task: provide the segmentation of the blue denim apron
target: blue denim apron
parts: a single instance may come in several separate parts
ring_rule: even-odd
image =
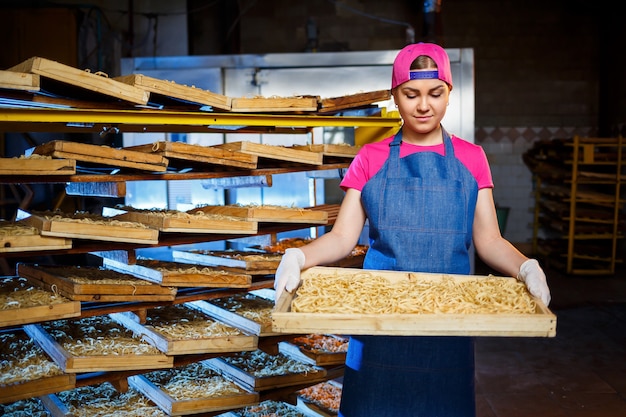
[[[450,137],[444,129],[443,135],[445,155],[429,152],[419,152],[400,159],[401,130],[390,144],[390,155],[380,171],[365,184],[361,197],[370,225],[370,246],[364,262],[364,269],[398,270],[443,273],[469,274],[472,227],[478,191],[477,181],[466,167],[456,158]],[[475,417],[474,378],[474,346],[472,337],[356,336],[350,338],[344,374],[340,415],[346,417]]]

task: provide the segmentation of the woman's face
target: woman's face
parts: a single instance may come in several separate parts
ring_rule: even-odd
[[[420,79],[407,81],[393,90],[393,97],[406,127],[415,132],[421,134],[426,134],[439,127],[441,121],[445,115],[448,104],[450,90],[448,85],[443,81],[436,79]]]

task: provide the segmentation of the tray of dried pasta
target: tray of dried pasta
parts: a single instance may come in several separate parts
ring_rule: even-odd
[[[344,364],[345,362],[349,339],[343,336],[322,334],[310,334],[306,335],[295,335],[292,339],[278,342],[278,348],[279,352],[299,360],[306,363],[310,363],[318,366],[339,365]]]
[[[297,207],[273,205],[235,204],[233,205],[207,205],[197,207],[188,211],[188,213],[203,213],[217,215],[232,216],[250,221],[264,222],[285,223],[328,224],[328,213],[325,211]]]
[[[245,292],[207,300],[189,301],[190,305],[211,316],[223,322],[241,329],[252,334],[262,337],[276,335],[272,328],[272,313],[274,306],[274,301],[265,297],[261,296],[254,292]]]
[[[156,307],[148,310],[143,324],[138,315],[132,312],[111,313],[111,317],[116,320],[167,355],[197,354],[210,353],[233,352],[257,349],[258,343],[258,337],[235,327],[217,320],[195,308],[192,303],[179,304]]]
[[[206,266],[150,259],[137,259],[135,264],[130,264],[113,259],[103,258],[103,267],[123,273],[130,274],[142,279],[156,283],[163,286],[184,287],[236,288],[250,288],[252,281],[252,275],[227,271],[217,267]]]
[[[524,285],[515,279],[506,277],[459,275],[411,272],[365,270],[346,268],[314,267],[302,272],[302,285],[292,294],[283,292],[272,315],[272,327],[275,332],[288,333],[367,334],[371,335],[482,336],[552,337],[556,335],[556,316],[537,298],[530,295]]]
[[[165,370],[157,370],[142,374],[130,376],[128,380],[129,385],[149,398],[169,415],[185,415],[228,410],[259,403],[259,394],[245,389],[206,365],[206,361],[201,361]]]
[[[21,330],[14,330],[9,332],[0,333],[0,403],[6,403],[73,388],[76,381],[76,376],[72,374],[67,374],[25,333]]]
[[[73,300],[78,301],[104,302],[145,301],[174,301],[177,291],[176,287],[166,287],[126,274],[96,266],[76,266],[28,264],[18,263],[17,272],[20,277],[26,278],[29,282]]]
[[[71,300],[56,292],[33,285],[24,278],[20,277],[0,277],[0,327],[5,327],[56,319],[75,317],[81,315],[81,307],[80,302]]]
[[[23,327],[27,334],[36,341],[61,368],[66,373],[102,372],[131,370],[171,368],[173,364],[173,357],[167,356],[116,321],[107,315],[103,315],[71,320],[63,319],[37,324],[28,324]]]
[[[324,417],[334,417],[338,415],[342,389],[342,384],[334,380],[329,380],[302,389],[296,392],[297,396],[297,408],[302,410],[307,416]]]
[[[147,397],[132,387],[123,392],[119,391],[109,382],[103,382],[99,384],[83,386],[39,397],[53,417],[101,416],[114,417],[166,417],[169,415],[163,411]]]
[[[72,247],[72,240],[64,237],[42,236],[37,228],[18,222],[10,222],[0,220],[0,253],[5,252],[19,252],[32,251],[55,250],[68,249]]]
[[[268,399],[256,405],[248,406],[240,408],[220,414],[216,417],[280,417],[310,417],[310,415],[303,412],[293,405],[282,401],[270,400]]]
[[[240,352],[230,355],[210,359],[206,361],[207,365],[251,391],[261,391],[295,385],[321,382],[326,379],[327,371],[323,368],[301,362],[282,354],[272,355],[259,349],[254,351]]]
[[[222,251],[200,250],[190,250],[186,251],[180,250],[173,250],[172,255],[174,260],[180,262],[192,263],[201,265],[214,266],[218,266],[226,270],[236,272],[257,275],[261,275],[274,274],[282,258],[281,254],[270,254],[251,251],[240,251],[230,250]]]

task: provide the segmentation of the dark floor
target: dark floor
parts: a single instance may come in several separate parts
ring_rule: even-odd
[[[476,345],[477,417],[611,417],[626,416],[626,271],[620,271],[613,276],[570,276],[545,268],[553,300],[549,307],[557,317],[557,333],[555,338],[508,338],[485,337],[477,338]]]

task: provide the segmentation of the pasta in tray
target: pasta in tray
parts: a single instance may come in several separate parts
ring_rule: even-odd
[[[536,304],[522,283],[512,278],[494,277],[476,277],[476,279],[456,280],[450,276],[444,276],[439,280],[428,279],[413,281],[405,280],[394,283],[383,277],[371,272],[364,271],[353,275],[312,275],[303,281],[291,305],[291,311],[305,313],[418,314],[485,314],[502,313],[531,314],[536,311]]]

